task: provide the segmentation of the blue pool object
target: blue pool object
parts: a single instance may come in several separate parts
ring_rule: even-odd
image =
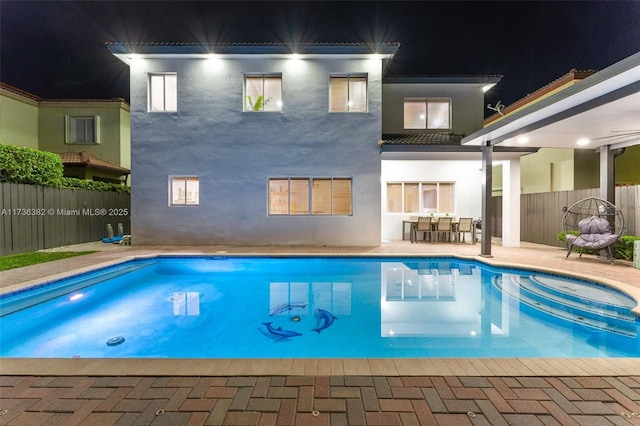
[[[160,257],[127,262],[0,297],[0,357],[121,358],[332,358],[437,357],[640,357],[639,321],[630,311],[637,303],[621,292],[593,283],[540,272],[489,267],[483,263],[446,258],[356,258]]]
[[[115,236],[113,237],[106,237],[102,239],[102,242],[107,243],[115,243],[119,242],[123,240],[123,236]]]

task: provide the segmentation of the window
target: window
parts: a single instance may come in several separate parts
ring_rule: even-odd
[[[199,178],[194,176],[170,176],[169,193],[169,200],[170,206],[190,206],[199,205]]]
[[[269,215],[352,215],[352,180],[348,178],[270,178],[269,183]]]
[[[334,112],[367,112],[367,74],[355,74],[353,75],[341,75],[343,76],[333,75],[330,78],[330,102],[329,111]]]
[[[245,111],[281,111],[283,106],[282,97],[282,78],[281,74],[276,74],[272,75],[245,75]]]
[[[100,116],[87,116],[81,117],[65,116],[65,144],[100,144]]]
[[[417,99],[404,99],[404,129],[450,129],[451,104],[449,100],[435,100]]]
[[[400,183],[387,183],[387,213],[447,214],[455,213],[454,183],[442,182],[431,183],[417,182],[404,182]]]
[[[177,74],[173,73],[164,73],[162,74],[149,74],[148,105],[148,111],[153,112],[173,112],[177,111]]]

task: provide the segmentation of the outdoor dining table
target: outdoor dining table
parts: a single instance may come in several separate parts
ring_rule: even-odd
[[[402,220],[402,240],[406,240],[406,226],[409,225],[409,234],[411,231],[411,227],[416,225],[418,222],[417,218],[416,220],[411,219],[409,220]],[[475,219],[472,223],[472,243],[475,244],[477,239],[477,232],[476,223]],[[451,223],[452,228],[452,232],[455,236],[457,233],[457,228],[459,223],[460,222],[456,220]],[[437,221],[435,222],[432,221],[431,224],[432,231],[436,232],[437,228]],[[455,237],[450,241],[454,241]]]

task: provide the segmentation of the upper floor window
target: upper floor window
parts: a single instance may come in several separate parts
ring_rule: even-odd
[[[100,144],[100,116],[85,116],[79,117],[69,116],[65,116],[65,144]]]
[[[177,111],[177,73],[160,73],[158,74],[149,74],[148,91],[148,111],[153,112],[173,112]]]
[[[367,112],[367,74],[350,74],[348,75],[330,75],[330,82],[329,111],[334,112]]]
[[[281,74],[264,74],[260,75],[245,75],[245,111],[281,111],[283,103],[282,100],[282,78]]]
[[[408,213],[425,214],[429,213],[440,214],[451,214],[455,212],[454,193],[454,183],[448,182],[400,182],[396,183],[387,183],[387,213]]]
[[[170,176],[169,181],[169,200],[170,206],[192,206],[199,205],[199,177],[195,176]]]
[[[269,178],[269,215],[352,215],[352,178],[308,178]]]
[[[451,112],[451,105],[450,100],[417,99],[404,99],[404,129],[443,129],[447,130],[451,128],[450,122]]]

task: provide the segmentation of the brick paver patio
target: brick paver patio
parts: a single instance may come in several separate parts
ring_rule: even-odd
[[[426,376],[414,377],[345,376],[139,377],[2,376],[0,391],[0,423],[4,425],[76,424],[97,425],[436,425],[571,425],[640,424],[640,376],[616,377],[474,377]]]

